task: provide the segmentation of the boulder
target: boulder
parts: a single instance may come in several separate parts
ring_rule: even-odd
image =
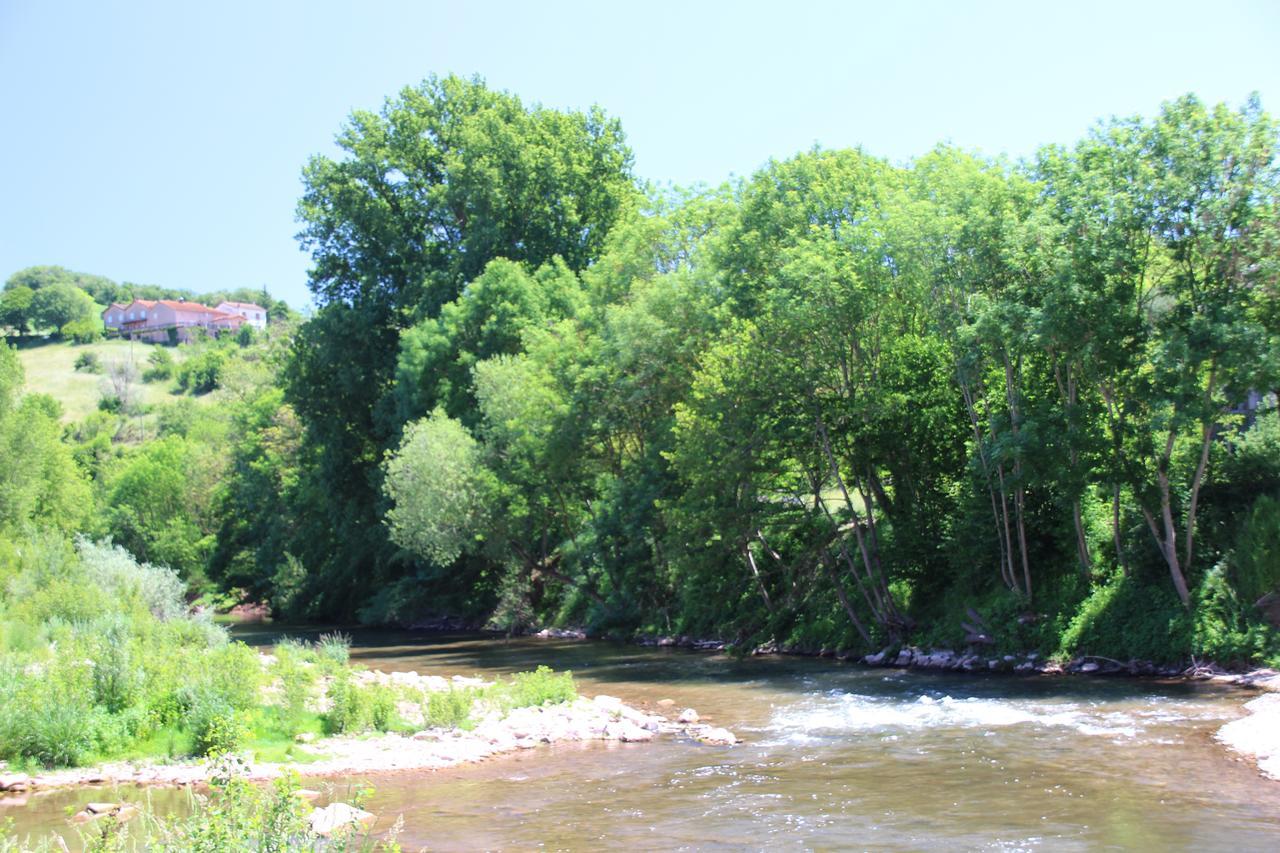
[[[658,700],[656,704],[660,707],[666,708],[673,707],[675,704],[674,700],[667,698]]]
[[[17,793],[27,791],[30,787],[31,781],[29,775],[24,773],[4,773],[0,775],[0,791]]]
[[[611,713],[621,713],[623,706],[622,701],[616,697],[601,694],[594,697],[593,702],[597,708],[604,710]]]
[[[686,708],[678,716],[677,721],[681,724],[694,724],[698,722],[700,718],[698,712],[694,709],[690,708]]]
[[[371,813],[344,803],[334,803],[326,807],[315,809],[308,818],[311,831],[318,836],[327,837],[356,831],[366,828],[375,820],[375,816]]]
[[[696,733],[695,736],[700,742],[710,745],[732,745],[736,744],[740,741],[733,733],[726,729],[717,727],[708,727]]]
[[[629,743],[636,742],[646,742],[653,739],[654,733],[627,720],[610,721],[605,727],[604,734],[606,739]]]

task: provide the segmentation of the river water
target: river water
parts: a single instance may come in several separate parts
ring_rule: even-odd
[[[1025,849],[1280,850],[1280,783],[1266,781],[1211,739],[1216,728],[1240,715],[1248,694],[1211,686],[1111,678],[952,675],[878,669],[814,659],[769,657],[736,661],[719,655],[595,642],[356,631],[352,661],[388,671],[495,676],[546,665],[573,670],[581,694],[606,693],[655,711],[664,698],[736,733],[746,742],[734,747],[712,747],[666,736],[648,744],[580,744],[545,746],[446,771],[361,776],[376,788],[368,804],[384,828],[402,816],[404,849],[854,849],[887,850]],[[5,809],[23,831],[65,825],[65,809],[105,792],[76,792],[33,798],[23,809]],[[249,643],[269,643],[280,631],[270,626],[241,626],[236,634]]]

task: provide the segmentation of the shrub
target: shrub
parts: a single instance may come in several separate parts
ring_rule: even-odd
[[[60,336],[64,339],[71,339],[76,343],[83,344],[92,343],[102,338],[103,331],[97,320],[91,318],[68,322],[60,327]]]
[[[167,380],[173,378],[175,365],[173,357],[169,350],[162,347],[154,347],[148,356],[148,367],[142,376],[143,382],[153,382]]]
[[[351,637],[340,632],[322,634],[315,646],[316,652],[319,659],[340,666],[345,666],[349,663],[350,653]]]
[[[103,707],[110,713],[118,713],[130,707],[140,699],[144,680],[144,670],[134,659],[134,644],[130,635],[130,625],[123,617],[118,616],[99,622],[93,633],[95,637],[91,648],[93,695],[94,703]]]
[[[454,728],[470,728],[472,708],[478,694],[474,688],[461,688],[451,685],[448,690],[425,693],[423,712],[425,727]]]
[[[193,737],[197,754],[215,756],[234,752],[248,737],[250,733],[244,715],[231,705],[224,696],[206,688],[188,691],[185,722]]]
[[[388,685],[374,683],[362,691],[366,693],[364,701],[367,712],[369,725],[378,731],[385,732],[392,730],[398,722],[396,691]]]
[[[367,699],[365,695],[353,681],[349,671],[341,670],[334,677],[328,686],[328,695],[331,705],[329,711],[322,716],[323,728],[327,734],[339,734],[360,731],[367,725],[368,715]]]
[[[220,349],[209,349],[187,359],[176,371],[177,383],[180,390],[196,394],[207,393],[219,387],[222,371],[228,358]]]
[[[74,368],[76,371],[97,374],[102,372],[102,366],[101,361],[97,353],[90,351],[86,351],[79,354],[74,363]]]
[[[1231,575],[1237,589],[1249,605],[1274,591],[1280,590],[1280,499],[1264,495],[1256,500],[1241,527],[1231,561]]]
[[[524,707],[535,707],[549,703],[556,704],[571,701],[578,696],[571,672],[557,673],[544,665],[531,672],[517,673],[508,681],[500,681],[493,686],[489,698],[504,711]]]
[[[307,664],[305,658],[306,649],[299,644],[288,642],[277,644],[275,649],[276,663],[273,669],[275,675],[280,681],[280,704],[284,724],[290,735],[297,733],[310,702],[316,673]]]
[[[208,653],[209,667],[207,683],[211,690],[221,697],[235,710],[246,710],[258,704],[258,692],[263,679],[263,673],[259,655],[247,645],[238,642],[229,644]]]
[[[100,588],[109,596],[121,601],[138,601],[156,618],[162,621],[178,619],[188,614],[185,599],[186,585],[172,569],[147,563],[139,563],[121,547],[111,545],[110,541],[95,543],[81,536],[76,544],[87,582]]]

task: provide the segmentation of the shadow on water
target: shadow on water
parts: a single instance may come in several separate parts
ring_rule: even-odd
[[[416,669],[436,674],[493,676],[532,670],[541,665],[574,672],[575,676],[602,688],[612,683],[632,685],[729,685],[799,693],[846,690],[864,695],[899,699],[920,696],[1074,702],[1118,702],[1152,696],[1170,699],[1232,695],[1233,689],[1204,683],[1113,676],[1093,677],[976,673],[964,674],[868,667],[862,664],[828,659],[775,655],[740,658],[719,653],[677,648],[657,648],[610,641],[545,639],[476,632],[421,632],[340,626],[302,627],[265,623],[235,626],[234,637],[254,646],[268,646],[286,637],[312,642],[324,634],[339,631],[353,637],[351,661],[368,667],[390,670]]]

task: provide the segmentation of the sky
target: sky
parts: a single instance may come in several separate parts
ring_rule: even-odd
[[[1026,156],[1045,143],[1072,144],[1100,118],[1157,112],[1161,102],[1188,92],[1237,106],[1254,90],[1269,110],[1280,112],[1280,3],[1274,2],[800,2],[435,2],[222,0],[218,3],[0,0],[0,281],[27,265],[55,264],[120,280],[205,290],[265,286],[297,307],[306,304],[308,260],[295,239],[301,168],[312,155],[338,155],[332,140],[352,109],[379,109],[384,99],[432,74],[481,75],[490,85],[549,107],[581,109],[595,103],[623,121],[641,178],[659,183],[716,184],[811,147],[862,149],[904,163],[944,141],[988,155]]]

